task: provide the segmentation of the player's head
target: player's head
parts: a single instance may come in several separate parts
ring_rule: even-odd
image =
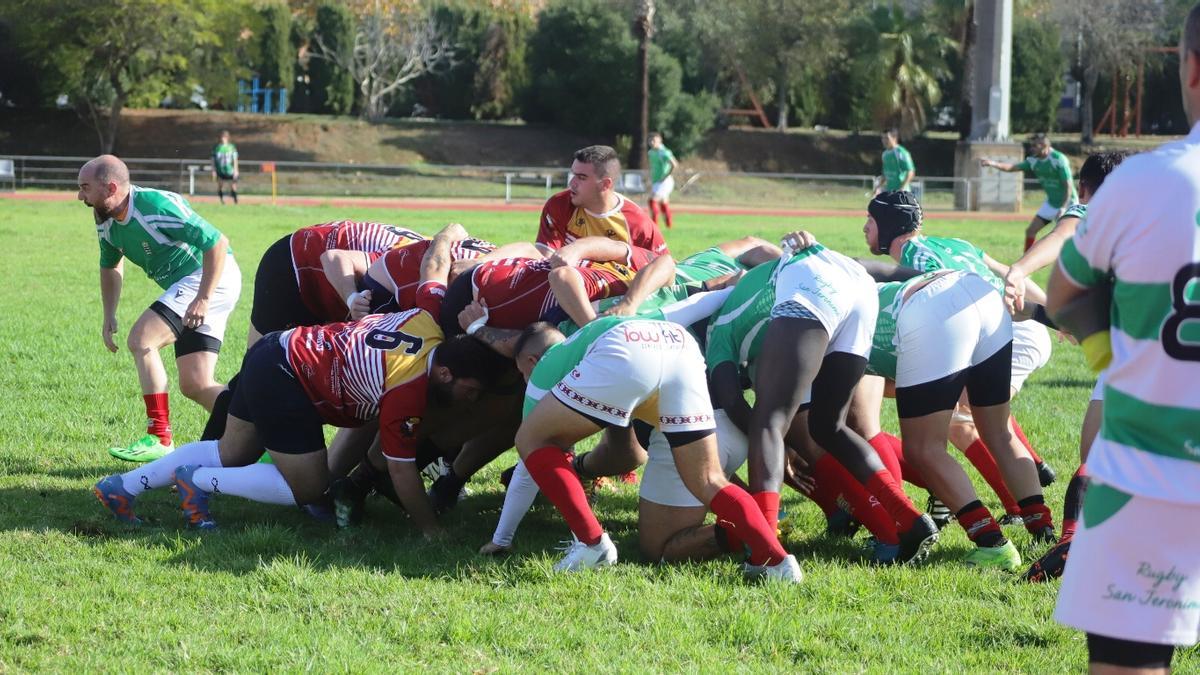
[[[78,199],[94,209],[98,220],[102,220],[111,216],[128,194],[130,181],[128,168],[120,159],[112,155],[102,155],[85,163],[78,172]]]
[[[663,145],[663,139],[661,134],[658,131],[650,133],[648,141],[649,147],[653,149],[657,149]]]
[[[572,175],[569,184],[572,204],[576,206],[594,206],[603,211],[602,202],[613,189],[620,175],[621,169],[620,161],[616,152],[611,146],[593,145],[578,150],[574,155],[571,170]]]
[[[1051,144],[1049,139],[1045,133],[1036,133],[1031,136],[1029,140],[1029,144],[1032,154],[1037,157],[1042,158],[1049,156],[1051,148]]]
[[[882,131],[881,136],[881,141],[884,147],[889,149],[896,147],[899,143],[899,132],[897,128],[892,127]]]
[[[485,389],[493,386],[506,367],[505,359],[479,341],[464,334],[446,340],[435,349],[433,356],[433,366],[430,372],[431,388],[435,397],[442,403],[476,401]]]
[[[921,206],[912,193],[907,191],[886,191],[874,197],[868,205],[868,217],[863,229],[867,244],[871,251],[878,255],[887,255],[894,240],[902,235],[917,231],[921,226],[923,215]]]
[[[228,130],[222,130],[220,134],[220,141],[223,143],[228,143],[230,139],[230,134]]]
[[[1190,11],[1185,22],[1180,48],[1180,81],[1184,108],[1190,125],[1195,125],[1200,119],[1200,3],[1197,3]]]
[[[532,324],[522,331],[514,346],[514,356],[517,367],[527,382],[543,354],[551,347],[565,340],[563,334],[551,323],[540,321]]]
[[[1096,192],[1109,174],[1130,154],[1126,151],[1117,150],[1090,154],[1083,164],[1079,172],[1079,191],[1080,201],[1086,204]]]

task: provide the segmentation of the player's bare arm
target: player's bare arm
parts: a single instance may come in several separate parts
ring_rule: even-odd
[[[413,522],[427,539],[434,539],[444,534],[443,528],[438,524],[436,515],[426,493],[424,484],[414,462],[388,461],[388,471],[396,493]]]
[[[118,330],[116,313],[123,283],[123,266],[124,260],[122,259],[112,268],[100,267],[100,282],[103,312],[102,335],[106,348],[111,352],[117,352],[118,348],[113,338]]]
[[[208,303],[221,277],[224,267],[229,244],[228,239],[222,234],[211,248],[204,252],[202,264],[202,274],[196,298],[189,304],[184,317],[184,327],[195,329],[202,325],[208,310]]]
[[[361,304],[359,296],[365,294],[362,299],[369,302],[370,298],[369,291],[364,291],[361,295],[357,289],[358,280],[369,270],[369,260],[367,254],[361,251],[341,250],[328,250],[321,254],[320,260],[325,276],[340,298],[344,298],[353,318],[361,318],[361,316],[355,317],[354,304]],[[385,271],[381,269],[381,276],[386,276]]]
[[[613,315],[632,316],[650,294],[671,283],[675,275],[675,260],[669,255],[663,255],[656,258],[645,267],[638,271],[621,300],[604,312],[605,316]]]
[[[563,310],[577,325],[582,326],[597,318],[597,315],[586,290],[585,283],[579,268],[574,266],[564,266],[551,269],[548,275],[548,282],[557,303]]]
[[[422,261],[421,274],[420,279],[422,284],[429,282],[434,282],[444,285],[448,283],[450,273],[453,260],[452,249],[454,244],[467,238],[468,234],[464,227],[456,222],[448,225],[435,236]]]
[[[1012,163],[1000,162],[986,158],[982,158],[980,161],[980,165],[984,167],[994,168],[1003,172],[1013,172],[1018,170],[1017,165]]]
[[[710,383],[710,391],[713,399],[714,407],[722,409],[738,429],[747,432],[750,424],[752,409],[746,400],[742,390],[740,377],[735,363],[729,362],[723,362],[715,367],[709,377]]]
[[[632,254],[628,243],[597,236],[590,236],[581,238],[555,251],[547,257],[551,262],[552,267],[575,266],[584,260],[596,262],[624,261]]]
[[[1027,280],[1029,275],[1054,263],[1067,240],[1073,237],[1077,226],[1081,219],[1074,216],[1068,216],[1059,219],[1050,233],[1040,239],[1019,259],[1010,266],[1008,272],[1004,276],[1006,300],[1011,309],[1019,311],[1024,308]]]

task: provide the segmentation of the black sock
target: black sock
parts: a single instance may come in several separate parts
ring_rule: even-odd
[[[1069,520],[1073,521],[1078,520],[1081,512],[1081,507],[1087,488],[1090,483],[1090,479],[1086,474],[1076,473],[1072,478],[1068,484],[1064,501],[1063,514],[1064,522]]]
[[[572,462],[572,467],[581,481],[584,480],[597,478],[598,477],[585,469],[584,464],[584,458],[591,453],[590,451],[576,454]]]
[[[224,193],[223,189],[224,188],[219,185],[218,190],[218,194],[220,201],[220,203],[224,204]]]
[[[240,373],[234,375],[227,384],[225,389],[219,393],[214,402],[213,409],[209,416],[202,434],[200,440],[220,440],[225,430],[230,403],[239,378]]]
[[[237,204],[238,202],[238,195],[236,189],[231,189],[231,193],[234,203]]]

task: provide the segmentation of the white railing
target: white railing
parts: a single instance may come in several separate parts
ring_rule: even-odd
[[[274,164],[280,195],[496,199],[515,200],[544,200],[557,189],[565,189],[569,174],[567,167],[531,167],[415,164],[403,165],[340,163],[276,160]],[[704,171],[683,170],[676,178],[675,201],[693,204],[828,209],[861,209],[872,192],[875,175]],[[208,158],[124,158],[134,183],[189,194],[216,194],[216,187],[210,178],[211,164]],[[75,189],[78,169],[89,157],[10,155],[0,157],[12,161],[15,189]],[[975,179],[921,175],[913,184],[927,210],[950,210],[971,202],[971,194],[986,194],[1003,180],[998,174]],[[262,162],[243,159],[240,163],[239,191],[245,194],[271,194],[271,175],[261,171]],[[620,184],[628,194],[635,195],[648,186],[629,171]],[[1035,180],[1025,180],[1025,193],[1030,200],[1042,198]]]

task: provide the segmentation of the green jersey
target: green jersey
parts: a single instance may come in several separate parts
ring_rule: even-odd
[[[717,277],[734,274],[747,268],[739,262],[716,247],[712,247],[688,257],[677,263],[675,274],[675,283],[680,284],[706,281]]]
[[[663,309],[678,302],[685,300],[693,294],[702,291],[701,281],[696,283],[678,284],[663,287],[648,296],[636,310],[635,316],[639,318],[645,318],[657,320],[665,320]],[[593,302],[593,307],[598,314],[602,313],[621,301],[623,296],[617,296]],[[568,319],[558,323],[558,328],[565,336],[571,336],[580,329],[572,320]]]
[[[664,145],[656,149],[651,149],[647,152],[650,163],[650,174],[652,183],[658,183],[665,179],[672,172],[672,162],[675,158],[671,150]]]
[[[905,243],[901,251],[900,264],[922,272],[930,272],[943,269],[967,271],[979,275],[990,283],[1003,295],[1005,282],[985,264],[985,253],[979,248],[964,240],[951,238],[918,236]]]
[[[526,390],[523,408],[523,417],[527,417],[539,401],[560,381],[583,360],[596,340],[621,323],[633,317],[613,317],[597,318],[564,341],[549,348],[542,356],[530,376]]]
[[[1087,205],[1078,203],[1075,203],[1068,207],[1059,218],[1059,220],[1070,217],[1077,218],[1083,221],[1086,217],[1087,209]]]
[[[231,143],[219,143],[213,147],[212,154],[213,166],[218,175],[224,177],[232,177],[235,171],[238,157],[238,153],[235,145]]]
[[[936,273],[931,272],[915,277],[903,282],[890,282],[877,284],[879,300],[879,310],[867,369],[869,373],[894,380],[896,376],[897,364],[897,353],[895,344],[896,324],[902,301],[909,288],[928,280]]]
[[[771,311],[775,303],[775,289],[773,274],[779,262],[761,264],[748,271],[737,284],[720,309],[710,320],[706,346],[706,364],[710,375],[722,363],[733,363],[738,369],[740,375],[751,376],[765,336],[765,329],[771,318]]]
[[[883,174],[885,181],[885,189],[889,191],[900,190],[908,173],[915,169],[911,156],[903,146],[898,145],[894,148],[886,150],[882,153]]]
[[[1054,207],[1063,206],[1078,201],[1069,161],[1064,154],[1056,150],[1051,150],[1047,158],[1040,158],[1032,156],[1026,158],[1015,166],[1019,169],[1032,172],[1046,193],[1048,202]]]
[[[143,269],[163,290],[202,267],[203,254],[214,246],[220,238],[220,232],[192,210],[186,201],[179,194],[131,185],[127,213],[124,221],[109,218],[97,225],[100,253],[100,267],[115,268],[124,256]]]

